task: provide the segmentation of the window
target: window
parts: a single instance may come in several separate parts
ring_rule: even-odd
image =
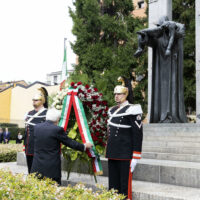
[[[57,76],[54,76],[53,79],[54,84],[57,84]]]
[[[139,1],[138,3],[138,7],[139,9],[144,8],[144,1]]]

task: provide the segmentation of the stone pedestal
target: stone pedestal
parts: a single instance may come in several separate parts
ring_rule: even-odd
[[[196,0],[195,3],[195,13],[196,25],[195,23],[196,31],[196,114],[197,118],[196,122],[199,123],[200,123],[200,1],[198,0]]]
[[[156,22],[157,22],[160,17],[166,15],[164,16],[168,16],[169,20],[172,20],[172,0],[149,0],[149,14],[148,12],[149,19],[148,17],[149,28],[156,26],[153,24]],[[148,120],[149,122],[150,110],[151,102],[152,84],[152,49],[150,48],[148,48]]]

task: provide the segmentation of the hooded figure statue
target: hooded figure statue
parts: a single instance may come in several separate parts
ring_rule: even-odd
[[[152,66],[152,94],[151,98],[150,119],[150,123],[183,123],[187,122],[187,119],[185,111],[183,89],[183,38],[185,34],[185,26],[182,24],[168,20],[167,16],[162,16],[156,24],[158,27],[144,29],[138,32],[138,48],[134,55],[137,57],[143,53],[145,45],[146,46],[152,47],[153,51]]]

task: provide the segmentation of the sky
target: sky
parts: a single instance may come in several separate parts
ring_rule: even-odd
[[[67,38],[67,65],[68,69],[72,69],[71,64],[75,63],[75,55],[70,47],[70,42],[76,41],[71,32],[72,26],[72,21],[68,13],[68,6],[73,7],[72,0],[1,0],[0,3],[0,81],[6,82],[11,81],[25,80],[27,82],[31,82],[38,81],[45,82],[47,74],[52,72],[61,71],[62,67],[64,52],[64,38]]]

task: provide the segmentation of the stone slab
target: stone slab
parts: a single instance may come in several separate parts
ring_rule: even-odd
[[[24,152],[20,152],[18,153],[17,154],[17,163],[18,165],[27,166],[25,154]]]
[[[199,162],[200,164],[200,155],[183,154],[166,153],[162,153],[150,152],[143,152],[142,154],[142,158],[150,159],[167,160],[180,161],[195,162]]]
[[[196,39],[195,37],[196,45],[196,55],[195,53],[196,61],[196,107],[197,123],[200,124],[200,33],[200,1],[198,0],[196,0],[195,3],[195,33]]]
[[[143,137],[143,141],[175,141],[190,142],[200,142],[200,135],[198,136],[188,136],[190,135],[186,136],[164,136],[166,135],[162,136],[164,135],[156,136],[151,136],[147,135],[149,136],[144,135]]]
[[[168,147],[164,147],[148,146],[143,146],[143,152],[150,152],[165,153],[181,154],[187,154],[200,155],[199,147],[193,148],[192,147],[188,148],[184,148]]]
[[[159,141],[155,140],[157,141],[143,141],[143,146],[153,146],[168,147],[184,148],[187,147],[199,147],[200,149],[200,142],[179,141],[168,141],[162,140],[164,141]]]
[[[143,128],[144,136],[181,136],[200,136],[200,124],[190,123],[179,123],[175,124],[144,124]]]

